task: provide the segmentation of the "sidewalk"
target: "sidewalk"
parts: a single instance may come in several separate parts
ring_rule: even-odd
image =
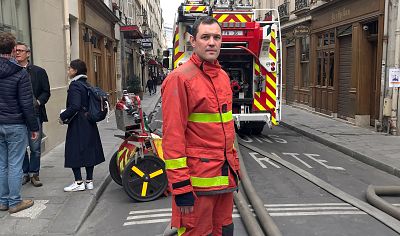
[[[98,124],[106,160],[105,162],[95,167],[94,172],[94,189],[80,192],[67,193],[63,191],[64,187],[72,183],[73,179],[73,175],[71,169],[64,168],[64,143],[49,151],[46,155],[42,156],[40,177],[44,185],[38,188],[34,187],[29,183],[22,187],[22,198],[30,198],[35,200],[34,206],[26,210],[11,215],[6,212],[0,212],[0,235],[72,235],[76,232],[95,206],[98,199],[108,184],[111,180],[108,169],[109,161],[111,157],[118,147],[122,140],[114,137],[114,134],[122,134],[124,133],[116,128],[116,124],[114,113],[110,118],[108,124],[104,121]],[[142,101],[143,110],[148,114],[152,111],[157,104],[161,95],[159,86],[156,94],[151,96],[145,94]],[[86,174],[83,169],[82,174],[84,178]]]
[[[371,129],[357,127],[346,122],[336,118],[327,117],[318,113],[286,105],[283,105],[282,109],[283,111],[281,124],[317,141],[352,157],[367,164],[396,176],[400,178],[400,136],[393,136],[382,133],[376,132]]]

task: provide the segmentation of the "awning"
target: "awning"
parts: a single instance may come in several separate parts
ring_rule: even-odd
[[[122,26],[121,25],[120,30],[123,34],[125,38],[130,39],[143,39],[143,35],[140,31],[140,30],[139,26],[135,25],[125,25],[127,26]]]
[[[159,65],[159,64],[156,60],[152,59],[151,58],[148,62],[149,65]]]

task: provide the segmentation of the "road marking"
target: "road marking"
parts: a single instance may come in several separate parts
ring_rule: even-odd
[[[136,211],[132,211],[129,213],[130,215],[133,214],[144,214],[154,212],[165,212],[172,211],[172,208],[161,208],[163,209],[158,209],[146,210]]]
[[[350,206],[350,204],[346,203],[305,203],[303,204],[265,204],[263,205],[269,208],[270,207],[290,207],[309,206]]]
[[[359,211],[335,211],[317,212],[304,212],[278,213],[272,213],[269,215],[274,216],[308,216],[327,215],[364,215],[368,214],[364,212],[357,210]]]
[[[16,213],[11,214],[11,216],[21,218],[28,218],[35,219],[40,215],[43,210],[47,208],[46,204],[50,201],[48,200],[34,200],[34,204],[33,206],[29,208]]]
[[[128,216],[127,219],[128,220],[140,219],[147,218],[165,217],[169,217],[171,216],[171,212],[169,213],[162,213],[158,214],[142,215]]]
[[[306,203],[302,204],[264,204],[270,215],[274,217],[306,216],[341,215],[366,215],[366,213],[361,211],[347,203]],[[158,209],[154,209],[134,211],[130,211],[128,216],[122,226],[136,225],[151,224],[169,222],[172,212],[172,208],[162,208]],[[232,218],[239,218],[240,216],[235,205],[232,214]],[[249,205],[251,211],[254,212],[251,206]],[[392,204],[395,205],[400,205],[400,204]]]
[[[284,155],[288,155],[292,157],[304,165],[309,168],[313,168],[313,167],[304,161],[297,157],[297,156],[301,154],[295,153],[281,153]],[[275,154],[275,156],[279,156],[277,155]]]
[[[281,167],[273,162],[273,161],[266,157],[258,157],[256,156],[260,154],[258,153],[252,152],[248,154],[263,168],[267,168],[268,167],[261,162],[264,161],[273,166],[276,168],[280,168]]]
[[[158,223],[169,222],[170,220],[170,218],[165,218],[167,219],[158,219],[150,220],[134,221],[129,221],[124,223],[123,226],[135,225],[150,224]]]

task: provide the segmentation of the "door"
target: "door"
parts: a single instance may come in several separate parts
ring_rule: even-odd
[[[356,95],[350,92],[351,88],[351,82],[352,60],[352,35],[347,35],[339,38],[339,70],[338,93],[338,100],[337,98],[338,104],[338,117],[345,119],[348,117],[355,118],[355,105]]]

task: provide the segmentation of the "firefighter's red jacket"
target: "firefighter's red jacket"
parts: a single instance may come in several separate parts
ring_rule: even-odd
[[[173,71],[164,81],[162,87],[163,142],[162,143],[168,179],[172,187],[173,195],[181,194],[193,191],[199,194],[203,193],[207,194],[232,191],[237,188],[236,177],[239,170],[239,161],[233,146],[235,134],[232,112],[232,93],[229,78],[217,61],[210,63],[202,60],[194,53],[189,61]]]

